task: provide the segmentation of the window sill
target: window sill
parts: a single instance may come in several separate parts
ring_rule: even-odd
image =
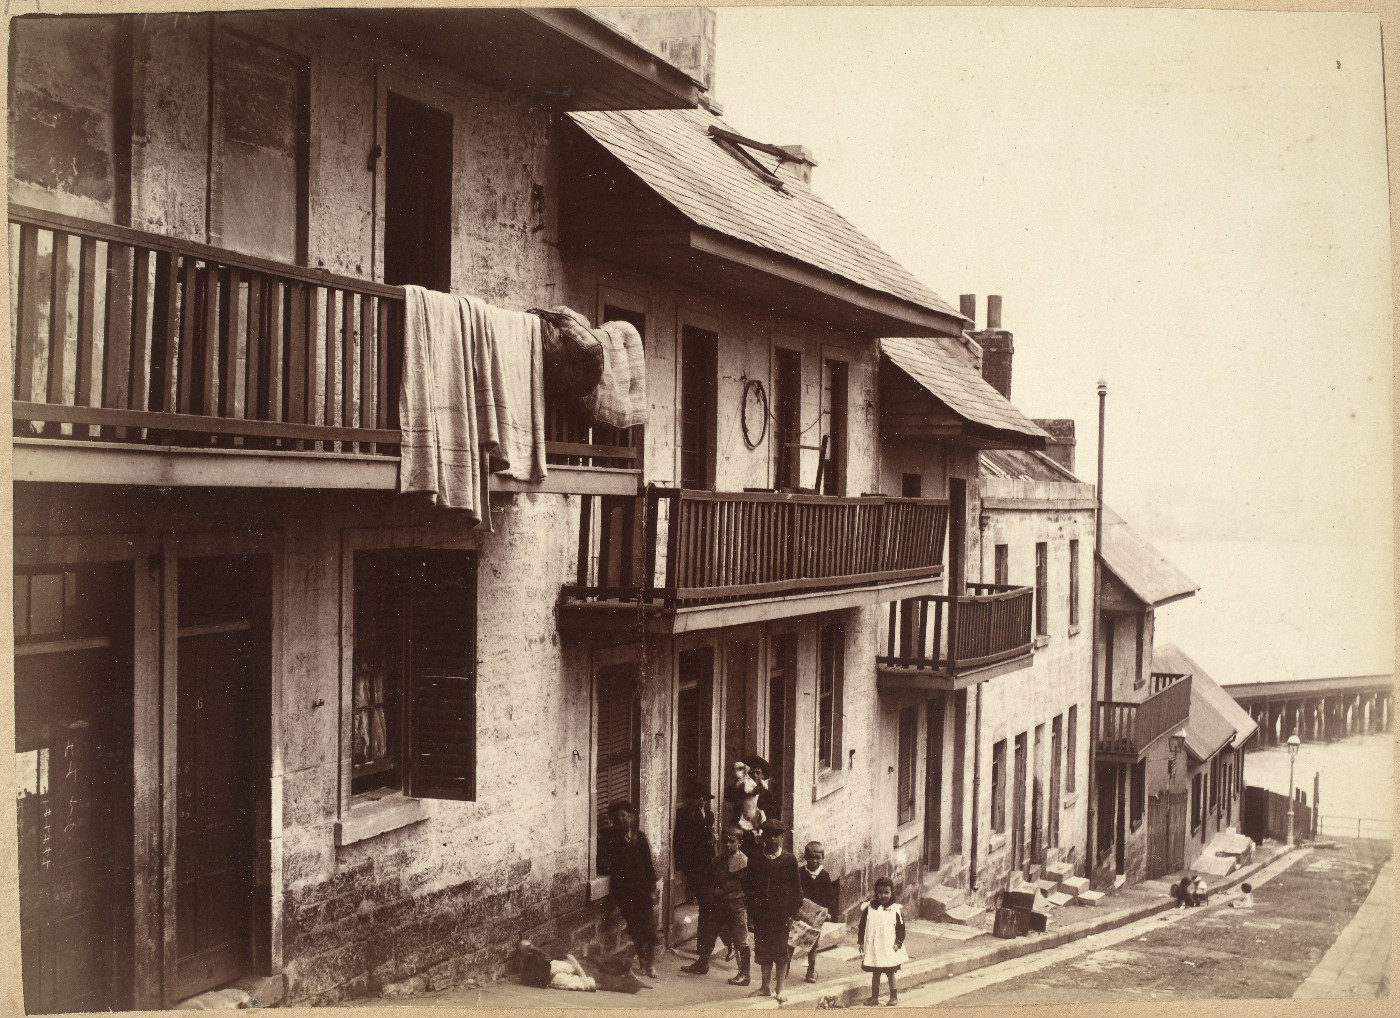
[[[812,801],[816,802],[843,788],[846,782],[846,772],[842,770],[827,769],[819,773],[812,789]]]
[[[899,848],[920,836],[923,827],[917,818],[897,827],[894,835],[893,844],[895,848]]]
[[[1078,624],[1071,624],[1068,628],[1068,635],[1073,636],[1078,635],[1081,631],[1081,626]]]
[[[1034,641],[1034,648],[1039,649],[1043,648],[1049,644],[1051,638],[1046,634],[1040,634],[1035,636]]]
[[[335,845],[341,847],[360,842],[427,819],[430,814],[424,801],[392,792],[379,798],[357,797],[352,800],[351,808],[335,825]]]
[[[1077,803],[1077,793],[1062,796],[1061,805],[1062,810],[1074,807]]]

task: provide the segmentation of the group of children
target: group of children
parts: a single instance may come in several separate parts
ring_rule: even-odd
[[[712,825],[708,791],[695,788],[676,818],[676,861],[700,907],[695,960],[681,971],[698,975],[706,974],[717,940],[738,956],[737,973],[727,981],[734,986],[749,986],[751,961],[760,967],[761,984],[750,996],[772,996],[781,1004],[793,954],[788,942],[792,923],[806,898],[834,917],[838,912],[837,887],[825,869],[823,844],[809,841],[803,851],[804,866],[783,845],[788,829],[778,818],[754,816],[736,796],[739,808],[722,828],[722,852],[707,859],[706,816]],[[880,976],[887,975],[889,985],[888,1005],[898,1002],[894,975],[906,957],[903,946],[905,934],[901,908],[894,900],[893,883],[882,877],[875,883],[874,898],[863,906],[857,937],[864,970],[872,973],[872,994],[867,1005],[878,1004]],[[816,982],[816,941],[808,953],[805,982]]]

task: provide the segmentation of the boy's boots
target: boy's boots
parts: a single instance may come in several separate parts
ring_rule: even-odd
[[[693,963],[681,967],[681,971],[690,974],[703,975],[708,973],[709,967],[709,954],[700,955]]]
[[[748,986],[750,979],[750,967],[751,951],[749,947],[740,945],[736,947],[738,954],[738,971],[736,975],[728,980],[729,984],[740,986]]]

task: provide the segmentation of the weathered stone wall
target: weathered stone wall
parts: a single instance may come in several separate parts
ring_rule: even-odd
[[[988,902],[1010,882],[1015,746],[1016,735],[1026,732],[1027,754],[1025,859],[1029,859],[1034,779],[1039,776],[1043,790],[1043,862],[1073,861],[1081,870],[1086,836],[1091,694],[1091,638],[1094,515],[1092,509],[1037,509],[985,509],[988,525],[981,530],[978,557],[970,559],[968,571],[990,582],[993,575],[992,548],[999,543],[1008,545],[1008,583],[1035,587],[1035,543],[1046,542],[1048,559],[1047,636],[1038,641],[1032,667],[996,677],[982,684],[982,721],[978,821],[980,832],[977,864],[979,900]],[[1092,487],[1072,482],[1033,482],[983,477],[978,493],[985,498],[1070,501],[1092,498]],[[1066,765],[1062,760],[1060,802],[1050,803],[1050,755],[1053,744],[1053,719],[1060,715],[1065,734],[1062,752],[1068,752],[1069,707],[1077,706],[1075,790],[1065,789]],[[1006,835],[990,832],[992,746],[1006,740]],[[1069,624],[1069,540],[1079,539],[1079,625]],[[1059,808],[1058,844],[1049,844],[1049,809]],[[1035,751],[1035,728],[1044,725],[1040,755]]]

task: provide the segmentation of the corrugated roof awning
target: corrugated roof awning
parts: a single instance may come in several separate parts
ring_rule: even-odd
[[[1106,505],[1103,516],[1101,559],[1105,567],[1139,600],[1148,606],[1157,607],[1194,594],[1200,589],[1198,584],[1172,563]]]
[[[1043,449],[1048,435],[989,384],[957,351],[947,348],[941,342],[907,338],[881,340],[881,350],[884,357],[955,418],[959,437],[1028,449]],[[884,375],[882,371],[882,425],[894,433],[914,437],[937,437],[948,424],[939,422],[939,415],[922,412],[899,393],[886,393]]]
[[[873,335],[957,335],[968,322],[819,197],[767,151],[762,165],[720,120],[701,110],[647,110],[573,113],[570,118],[615,162],[600,163],[586,150],[565,171],[567,194],[560,214],[566,242],[611,259],[637,262],[651,269],[686,275],[741,297]]]
[[[1241,747],[1257,731],[1257,725],[1246,711],[1193,660],[1175,645],[1153,650],[1152,671],[1192,675],[1191,713],[1185,728],[1187,750],[1197,762],[1203,762],[1227,746]]]

